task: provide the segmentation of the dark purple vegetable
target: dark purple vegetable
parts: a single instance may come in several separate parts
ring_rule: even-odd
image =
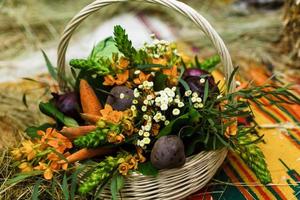
[[[188,68],[190,69],[186,69],[182,77],[184,81],[188,84],[192,92],[197,92],[201,98],[202,96],[203,98],[205,86],[205,82],[200,82],[200,81],[202,78],[209,81],[209,94],[215,93],[219,94],[219,90],[212,75],[208,72],[207,71],[196,68]]]
[[[51,100],[54,104],[58,110],[67,116],[71,117],[75,119],[80,119],[80,111],[79,100],[77,94],[74,92],[70,92],[68,93],[67,93],[60,95],[56,93],[52,93],[53,99]]]
[[[133,90],[125,86],[116,86],[109,92],[112,94],[108,96],[106,103],[111,105],[115,110],[123,111],[127,109],[132,105],[132,101],[134,97],[133,92]]]
[[[185,164],[186,158],[185,156],[184,145],[182,141],[178,136],[174,135],[169,135],[167,136],[163,136],[156,141],[151,152],[151,164],[158,169],[167,169],[179,167]]]

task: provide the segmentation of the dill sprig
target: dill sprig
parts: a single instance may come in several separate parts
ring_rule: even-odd
[[[147,61],[148,57],[146,52],[140,49],[141,50],[136,50],[133,46],[131,40],[129,40],[128,36],[126,33],[125,29],[124,29],[119,25],[118,25],[114,27],[114,40],[116,45],[118,49],[125,57],[129,59],[130,63],[135,64],[145,64]]]

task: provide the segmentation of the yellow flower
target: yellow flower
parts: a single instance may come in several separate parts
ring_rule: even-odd
[[[11,153],[13,157],[14,160],[21,160],[22,158],[22,153],[20,149],[16,148],[15,149],[11,151]]]
[[[127,174],[129,170],[129,164],[125,162],[123,163],[121,163],[118,168],[120,174],[124,175],[123,176],[127,175]]]
[[[112,132],[108,133],[107,137],[107,141],[110,143],[114,143],[115,142],[115,138],[117,134],[115,132]]]
[[[36,154],[36,150],[34,148],[34,143],[31,142],[33,141],[27,140],[26,140],[22,142],[22,148],[21,146],[20,151],[25,155],[26,155],[28,161],[32,160],[35,156]]]
[[[128,160],[129,168],[132,169],[137,169],[138,163],[139,162],[135,159],[137,158],[131,157],[129,161]]]
[[[126,119],[127,120],[123,120],[123,121],[122,125],[123,123],[124,133],[129,136],[132,135],[133,131],[134,131],[134,127],[132,122],[131,121]]]
[[[24,162],[22,163],[17,167],[22,171],[20,172],[29,172],[33,170],[33,169],[30,163],[26,162]]]
[[[44,174],[43,175],[46,180],[51,180],[53,176],[53,171],[51,167],[46,164],[42,162],[39,162],[39,165],[33,168],[36,170],[44,171]]]

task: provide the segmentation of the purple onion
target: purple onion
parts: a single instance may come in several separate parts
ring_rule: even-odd
[[[71,117],[75,119],[80,119],[80,109],[79,100],[77,94],[74,92],[69,92],[61,95],[56,93],[52,93],[53,98],[52,101],[59,111],[60,111],[67,116]]]
[[[219,93],[219,90],[214,80],[214,79],[210,73],[204,70],[203,70],[196,68],[188,68],[190,69],[186,69],[182,77],[186,82],[189,86],[192,92],[197,92],[201,98],[202,96],[203,98],[205,86],[205,83],[201,83],[200,80],[202,78],[208,80],[209,84],[209,88],[210,94],[215,93]]]

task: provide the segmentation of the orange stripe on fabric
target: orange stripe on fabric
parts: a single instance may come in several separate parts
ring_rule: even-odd
[[[229,168],[229,167],[225,165],[224,168],[223,168],[227,175],[231,180],[233,182],[239,182],[239,180],[237,179],[233,173]],[[239,190],[244,196],[247,200],[253,199],[252,195],[250,195],[248,191],[243,187],[238,187]]]
[[[242,175],[243,173],[244,177],[249,180],[244,181],[247,182],[245,183],[249,182],[251,183],[259,181],[255,178],[254,179],[254,175],[251,175],[249,171],[251,169],[247,169],[242,165],[246,165],[245,164],[239,161],[237,157],[233,154],[230,153],[228,157],[233,162],[231,162],[234,167],[240,172],[243,172],[238,174]],[[274,197],[270,191],[266,191],[261,188],[263,187],[257,186],[252,187],[256,190],[258,191],[254,193],[258,194],[256,195],[260,194],[261,198],[262,199],[266,200],[270,200],[274,199]]]
[[[259,112],[266,117],[266,120],[267,118],[270,122],[275,123],[277,122],[274,119],[264,112],[260,110],[260,109],[257,105],[253,104],[252,105],[255,109],[256,112]],[[300,149],[300,145],[298,145],[298,143],[288,135],[286,134],[281,134],[286,138],[299,149]],[[293,136],[297,138],[299,138],[294,135]]]

